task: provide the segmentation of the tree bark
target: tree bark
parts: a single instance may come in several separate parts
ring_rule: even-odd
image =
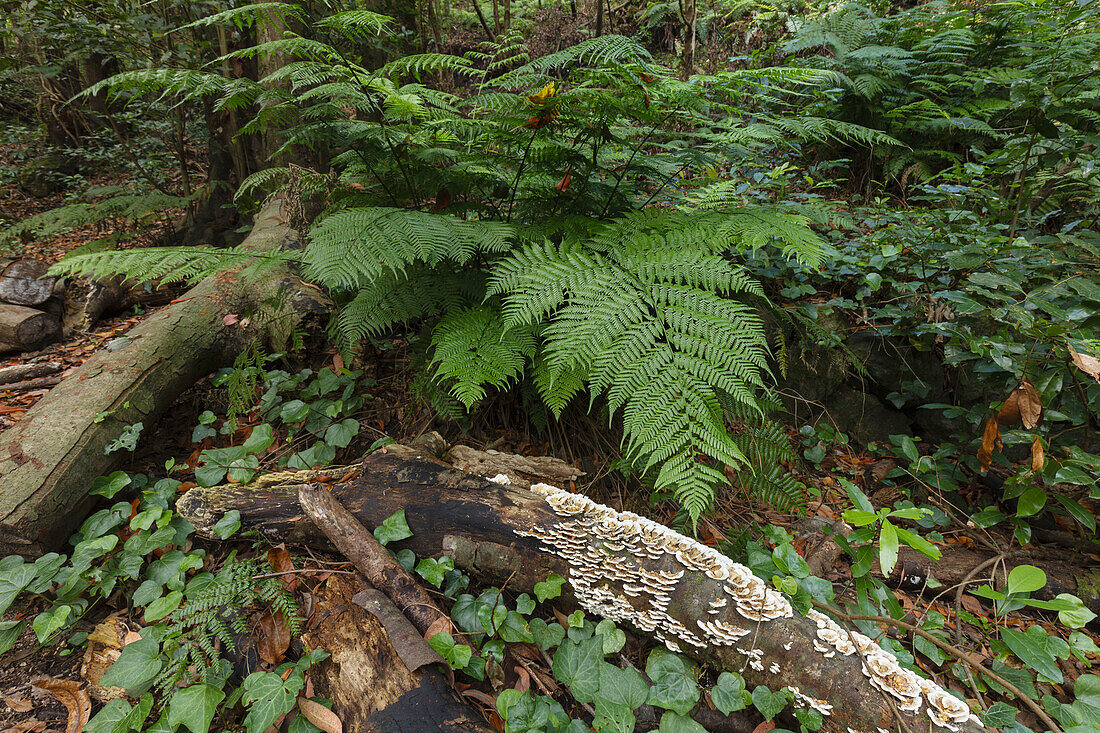
[[[62,371],[65,366],[59,362],[39,362],[41,363],[18,364],[7,367],[0,368],[0,385],[8,384],[46,376]]]
[[[55,317],[45,312],[17,305],[0,304],[0,352],[21,351],[31,351],[55,338],[59,332],[59,324]]]
[[[332,576],[315,599],[312,617],[321,620],[302,635],[306,646],[328,650],[331,656],[310,672],[317,693],[334,701],[334,710],[341,719],[345,731],[371,731],[375,733],[491,733],[492,729],[471,709],[457,700],[435,664],[406,666],[407,655],[399,651],[400,646],[417,643],[433,651],[411,626],[403,642],[396,638],[389,621],[385,624],[358,604],[362,584],[343,576]],[[379,593],[373,593],[371,602],[380,606],[379,614],[400,624],[400,612]]]
[[[21,259],[19,260],[0,260],[0,301],[11,304],[25,306],[39,306],[51,297],[55,278],[45,276],[49,266],[44,262],[32,259]]]
[[[204,280],[180,298],[101,350],[39,402],[14,426],[0,435],[0,551],[32,555],[60,545],[84,516],[91,502],[87,493],[93,477],[109,472],[126,456],[120,453],[106,454],[103,449],[129,426],[140,421],[150,428],[180,393],[214,369],[230,363],[245,345],[263,337],[277,345],[296,324],[319,327],[329,305],[318,290],[306,287],[288,271],[269,273],[261,279],[241,280],[235,272],[223,272]],[[282,222],[278,200],[259,213],[246,245],[257,252],[277,249],[295,241],[295,233]],[[224,319],[228,314],[242,314],[248,318]],[[279,297],[275,310],[266,305]]]
[[[423,449],[393,445],[364,459],[353,478],[333,485],[333,495],[366,526],[375,527],[401,508],[414,535],[403,543],[421,556],[450,555],[458,565],[488,578],[510,577],[507,587],[523,591],[553,571],[567,578],[575,598],[590,612],[608,616],[683,646],[686,653],[716,668],[742,672],[750,689],[758,685],[798,688],[796,704],[825,710],[824,731],[872,733],[878,728],[893,729],[898,718],[913,731],[940,731],[930,714],[958,703],[935,685],[921,691],[910,673],[901,672],[893,658],[863,638],[851,636],[864,648],[848,652],[826,640],[838,630],[819,615],[810,618],[785,610],[782,598],[753,580],[739,586],[733,575],[749,571],[741,566],[724,565],[730,578],[715,579],[716,571],[700,571],[699,557],[711,557],[709,548],[658,527],[568,494],[584,509],[570,514],[561,494],[539,485],[540,493],[500,485],[456,470],[427,456]],[[327,547],[328,543],[312,523],[304,521],[297,499],[300,486],[319,474],[287,472],[251,484],[192,489],[179,500],[176,510],[207,537],[214,523],[230,508],[240,511],[242,526],[268,539]],[[961,733],[975,733],[982,728],[965,708],[954,708],[954,728]],[[916,712],[899,711],[882,688],[901,689]],[[720,620],[735,638],[724,639],[705,629]],[[642,578],[662,578],[663,592],[642,588]],[[643,621],[657,604],[664,604],[655,625]],[[649,540],[624,528],[634,524],[654,534]],[[874,656],[876,672],[864,672],[864,659]],[[734,590],[748,587],[752,597],[734,595]],[[769,620],[749,621],[751,615]]]

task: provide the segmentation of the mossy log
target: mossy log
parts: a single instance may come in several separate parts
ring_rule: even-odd
[[[229,510],[239,510],[243,529],[275,542],[293,542],[329,549],[327,539],[303,514],[297,499],[302,485],[342,479],[331,483],[332,494],[367,527],[375,527],[401,508],[414,535],[402,544],[422,556],[450,555],[460,567],[490,579],[508,578],[508,588],[526,591],[553,571],[568,579],[573,599],[588,611],[620,621],[718,669],[742,672],[749,686],[791,687],[797,705],[822,711],[825,730],[834,733],[874,733],[896,728],[899,720],[913,732],[975,733],[983,727],[965,704],[941,688],[900,668],[894,657],[857,632],[848,633],[819,612],[805,618],[792,610],[785,599],[746,570],[705,546],[640,517],[602,507],[581,496],[540,484],[526,490],[497,484],[446,465],[421,448],[392,445],[367,457],[351,474],[336,470],[272,474],[250,484],[191,489],[177,504],[177,511],[206,536],[214,537],[211,527]]]
[[[128,454],[124,450],[107,454],[104,449],[130,426],[140,421],[148,430],[186,388],[218,367],[229,365],[244,346],[260,338],[278,343],[296,325],[320,331],[330,305],[317,288],[307,287],[289,271],[269,273],[262,278],[243,280],[233,270],[206,278],[175,302],[112,341],[39,401],[18,423],[0,435],[0,552],[33,555],[60,545],[83,518],[90,505],[89,490],[95,477],[113,470]],[[297,244],[297,236],[280,218],[280,202],[274,201],[258,215],[246,245],[259,253]]]

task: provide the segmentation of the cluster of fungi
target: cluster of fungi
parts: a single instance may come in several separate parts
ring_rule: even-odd
[[[764,651],[756,646],[752,637],[762,623],[795,615],[789,600],[746,568],[711,548],[635,513],[617,511],[580,495],[546,484],[534,484],[530,490],[544,497],[560,520],[550,527],[535,526],[531,531],[516,529],[517,534],[538,539],[543,548],[569,564],[568,581],[583,610],[654,635],[676,653],[683,644],[703,650],[709,646],[730,646],[745,657],[747,666],[762,673],[765,668]],[[900,666],[896,657],[859,632],[846,630],[826,615],[812,610],[807,614],[817,627],[814,649],[825,657],[859,655],[863,672],[873,686],[895,699],[898,709],[916,714],[924,705],[929,719],[938,727],[955,732],[966,722],[981,723],[964,702],[937,685]],[[675,594],[713,588],[699,574],[715,582],[722,591],[707,605],[706,618],[680,619],[668,613]],[[796,705],[811,708],[826,716],[832,713],[832,705],[789,686]],[[772,661],[766,667],[773,676],[783,673],[779,663]],[[694,629],[686,624],[694,619]]]

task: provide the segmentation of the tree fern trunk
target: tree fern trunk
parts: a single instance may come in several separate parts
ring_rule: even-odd
[[[328,310],[317,289],[305,287],[288,272],[272,273],[262,280],[242,281],[229,272],[210,277],[96,354],[39,402],[14,426],[0,435],[0,553],[15,552],[30,555],[59,546],[82,519],[91,503],[88,493],[94,478],[115,468],[126,456],[125,451],[105,454],[105,447],[118,438],[127,427],[141,421],[148,433],[180,393],[214,369],[231,363],[240,350],[255,339],[285,337],[289,329]],[[280,248],[296,236],[282,221],[277,201],[259,214],[246,244],[257,252]],[[281,297],[277,312],[267,311],[267,301]],[[229,313],[243,316],[229,325],[224,319]]]

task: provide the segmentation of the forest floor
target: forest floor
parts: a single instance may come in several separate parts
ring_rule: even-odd
[[[448,442],[527,455],[556,455],[587,472],[578,488],[609,506],[640,512],[660,522],[673,523],[677,514],[671,501],[650,505],[643,494],[627,491],[628,484],[611,466],[618,456],[616,443],[594,419],[578,415],[565,427],[558,425],[539,435],[511,398],[488,405],[470,424],[441,418],[412,391],[414,371],[409,340],[401,336],[377,343],[357,360],[369,381],[367,400],[356,417],[363,429],[341,457],[352,460],[381,435],[405,442],[437,429]],[[706,543],[723,543],[747,528],[771,524],[789,531],[817,574],[835,583],[839,594],[851,592],[846,560],[821,549],[819,528],[839,521],[841,507],[850,503],[841,482],[852,481],[879,507],[890,507],[906,496],[887,476],[898,463],[850,444],[834,444],[815,465],[801,460],[785,464],[783,469],[805,485],[814,499],[798,511],[778,512],[761,506],[734,489],[717,501],[714,514],[702,520],[698,535]],[[82,681],[84,656],[81,648],[64,640],[40,648],[29,625],[15,646],[0,659],[0,730],[4,733],[46,733],[65,729],[67,712],[59,700],[29,684],[42,677]],[[193,464],[196,452],[190,432],[203,410],[222,410],[224,398],[207,378],[186,392],[169,411],[171,417],[142,438],[140,446],[123,467],[126,471],[155,473],[170,458]],[[928,592],[923,583],[897,586],[895,591],[905,609],[922,615],[933,611],[955,620],[962,608],[978,624],[1005,624],[1024,628],[1037,621],[1054,635],[1060,631],[1034,610],[1021,609],[997,618],[986,604],[971,596]],[[0,365],[56,360],[64,365],[62,377],[150,314],[140,310],[107,318],[91,332],[34,352],[0,357]],[[994,530],[980,532],[957,521],[941,529],[945,566],[954,563],[952,575],[965,575],[1001,547],[1012,547],[1011,536]],[[53,262],[71,250],[105,233],[102,229],[87,228],[24,243],[23,254]],[[61,204],[62,196],[39,200],[28,199],[9,184],[0,186],[0,207],[22,218]],[[14,393],[0,390],[0,430],[12,426],[48,389]],[[76,630],[90,632],[108,616],[139,619],[125,596],[119,593],[88,612]],[[295,559],[303,574],[296,591],[306,600],[334,567],[311,556]],[[1060,567],[1100,565],[1100,557],[1080,549],[1054,547],[1028,560],[1040,564],[1042,555]],[[317,370],[334,363],[335,352],[313,354],[303,366]],[[932,565],[921,568],[902,562],[893,580],[925,574]],[[1087,668],[1079,660],[1065,660],[1063,669],[1071,680]],[[213,567],[229,552],[229,544],[209,544]],[[955,637],[983,638],[975,623],[965,623]],[[638,640],[632,641],[631,657],[644,658]],[[17,612],[31,618],[42,609],[32,605]],[[241,552],[265,553],[265,549],[240,543]],[[800,452],[798,430],[788,430],[792,445]],[[154,242],[161,232],[143,232],[143,239]],[[0,165],[12,165],[0,149]],[[543,678],[553,684],[553,675],[545,668]],[[89,182],[104,185],[118,182],[106,179]],[[985,659],[993,659],[993,652],[985,648]]]

